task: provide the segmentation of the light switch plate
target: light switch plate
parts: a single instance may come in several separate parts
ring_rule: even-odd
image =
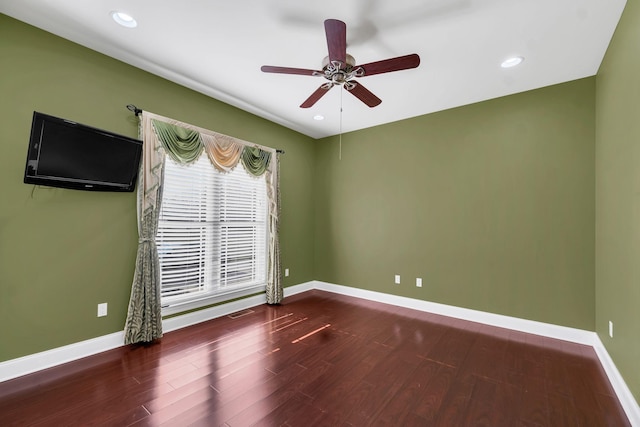
[[[97,317],[102,317],[107,316],[107,313],[108,307],[107,303],[101,303],[99,304],[98,305]]]

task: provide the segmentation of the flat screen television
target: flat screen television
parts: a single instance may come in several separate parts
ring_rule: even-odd
[[[129,192],[134,191],[142,152],[142,141],[136,139],[34,111],[24,178],[25,183],[80,190]]]

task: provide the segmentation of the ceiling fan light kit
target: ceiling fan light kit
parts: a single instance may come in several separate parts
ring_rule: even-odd
[[[310,108],[334,86],[341,86],[369,107],[375,107],[382,102],[379,98],[363,86],[357,79],[371,75],[416,68],[421,63],[418,54],[412,54],[383,60],[357,66],[355,59],[346,52],[346,24],[340,20],[328,19],[324,23],[329,55],[322,62],[323,70],[316,70],[274,66],[262,66],[261,71],[269,73],[291,74],[323,77],[327,80],[300,105],[301,108]]]

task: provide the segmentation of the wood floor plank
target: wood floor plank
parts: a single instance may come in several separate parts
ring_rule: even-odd
[[[442,399],[442,403],[438,411],[435,415],[435,419],[432,425],[439,427],[458,426],[464,426],[464,420],[467,414],[473,389],[474,389],[476,378],[472,377],[460,380],[456,377],[451,383]]]
[[[422,363],[421,368],[427,371],[425,374],[432,373],[425,384],[425,386],[410,413],[417,415],[419,419],[424,420],[429,425],[434,423],[441,410],[445,396],[447,396],[454,382],[458,369],[450,366],[444,365],[428,360]]]
[[[520,390],[519,414],[518,419],[521,423],[544,426],[551,425],[550,410],[551,408],[546,387],[546,383],[540,379],[524,377],[521,384]]]
[[[320,410],[311,405],[307,399],[299,394],[295,394],[287,401],[256,422],[250,425],[257,427],[270,427],[282,425],[289,426],[307,426],[313,424],[315,421],[323,418],[324,413]]]
[[[279,388],[267,396],[242,410],[236,415],[225,421],[230,427],[241,426],[251,426],[272,418],[274,413],[279,414],[286,414],[290,411],[295,410],[288,403],[294,402],[299,390],[307,381],[307,375],[297,377],[297,381],[288,383],[286,386]],[[314,378],[324,373],[329,366],[328,364],[312,368],[313,372],[309,372],[309,377]],[[280,418],[280,422],[284,422],[286,418]]]
[[[141,426],[302,426],[509,426],[626,426],[630,425],[593,348],[552,339],[320,291],[310,291],[287,298],[280,306],[260,305],[249,310],[168,333],[152,344],[127,346],[16,379],[0,383],[0,426],[82,426],[86,425]]]
[[[518,418],[518,412],[520,400],[519,390],[512,386],[498,383],[489,379],[482,377],[478,377],[475,382],[463,425],[476,426],[480,427],[505,426],[515,425]]]
[[[580,419],[582,416],[578,414],[574,406],[572,398],[557,394],[549,393],[548,394],[550,409],[550,420],[556,425],[571,427],[576,427],[586,425],[596,425],[594,424],[585,424]]]
[[[425,360],[414,370],[403,386],[381,409],[376,415],[376,423],[383,425],[405,425],[409,424],[409,415],[415,413],[413,411],[416,406],[424,397],[424,390],[430,388],[441,366],[443,366],[431,361]]]
[[[244,385],[240,384],[235,388],[220,393],[220,397],[214,410],[209,405],[198,409],[198,414],[197,420],[208,419],[224,420],[226,422],[236,417],[248,408],[260,402],[266,403],[268,407],[269,397],[281,390],[291,388],[295,388],[295,385],[305,381],[303,378],[308,372],[308,370],[298,365],[293,365],[283,370],[280,374],[271,377],[261,382],[256,382],[249,385]],[[182,416],[177,416],[176,420],[182,420]]]
[[[461,366],[470,350],[477,337],[474,333],[454,327],[449,327],[425,357],[436,362],[455,367]]]
[[[391,350],[376,343],[369,343],[353,351],[362,357],[360,362],[323,383],[323,390],[315,394],[312,405],[323,412],[323,417],[310,425],[331,426],[341,425],[354,410],[361,407],[368,395],[375,386],[363,380]]]
[[[346,341],[342,350],[344,357],[337,359],[330,357],[322,361],[330,365],[330,375],[322,375],[310,382],[304,385],[300,390],[301,393],[313,399],[319,399],[335,390],[339,390],[345,387],[343,384],[345,378],[352,378],[353,371],[357,372],[359,367],[365,367],[368,375],[374,368],[372,361],[379,354],[378,350],[379,346],[374,343],[367,344],[363,343],[358,344],[354,341]],[[356,344],[357,347],[352,346]]]
[[[400,390],[409,382],[412,375],[421,361],[417,356],[407,357],[405,361],[399,360],[399,354],[395,349],[380,361],[368,375],[363,378],[363,382],[374,385],[373,395],[350,414],[348,421],[356,425],[367,425],[378,419],[378,415],[389,402],[396,397]]]

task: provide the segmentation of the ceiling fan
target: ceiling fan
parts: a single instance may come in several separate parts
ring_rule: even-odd
[[[320,76],[327,80],[300,105],[301,108],[308,108],[312,106],[334,86],[339,85],[343,87],[369,107],[375,107],[382,102],[379,98],[367,89],[355,79],[373,75],[419,67],[420,59],[417,54],[413,54],[382,60],[361,65],[356,65],[353,57],[346,52],[346,24],[340,20],[332,19],[326,19],[324,23],[329,55],[324,59],[322,70],[318,70],[284,67],[266,65],[261,67],[262,72],[273,73]]]

